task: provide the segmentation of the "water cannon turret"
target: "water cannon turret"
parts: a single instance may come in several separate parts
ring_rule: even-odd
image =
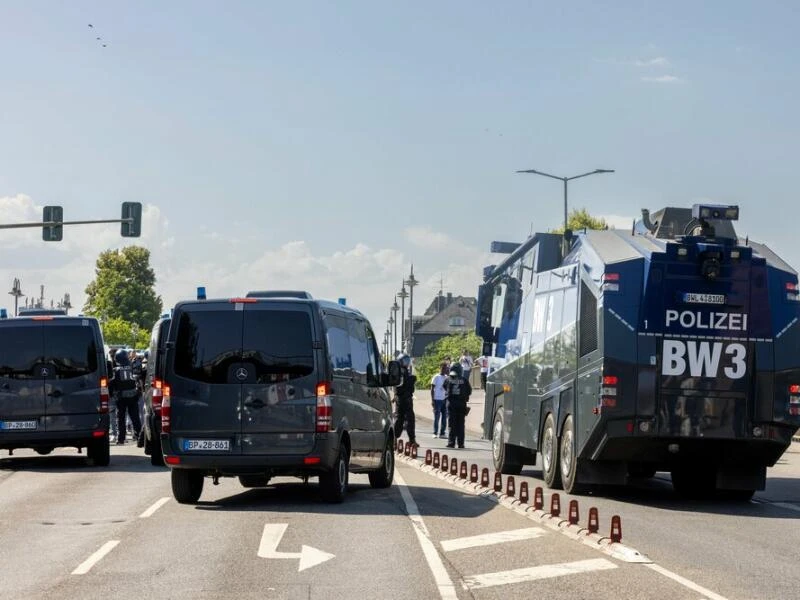
[[[659,222],[653,223],[650,219],[650,211],[646,208],[641,208],[642,218],[642,223],[651,233],[655,233]]]

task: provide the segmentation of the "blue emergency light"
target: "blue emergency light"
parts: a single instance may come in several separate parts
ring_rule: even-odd
[[[338,299],[338,303],[343,306],[346,305],[346,298],[342,297],[341,297],[339,298]]]
[[[5,308],[0,308],[0,319],[4,319],[8,318],[7,309]]]
[[[201,287],[197,287],[197,299],[200,300],[206,300],[206,288],[203,286],[199,286]]]

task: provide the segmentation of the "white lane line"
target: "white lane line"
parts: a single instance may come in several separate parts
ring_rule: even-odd
[[[139,516],[139,518],[148,518],[154,514],[157,510],[171,499],[168,497],[163,497],[157,501]]]
[[[458,598],[455,587],[439,554],[432,540],[423,519],[406,483],[400,474],[395,470],[394,479],[397,483],[400,492],[405,504],[407,513],[412,523],[423,553],[435,580],[440,596],[444,600],[457,600]]]
[[[469,590],[525,582],[602,570],[617,569],[617,565],[606,559],[600,558],[564,563],[537,566],[473,576],[468,576],[464,578],[466,586]]]
[[[783,502],[768,502],[765,504],[770,504],[774,506],[798,512],[800,512],[800,506]]]
[[[464,549],[510,542],[537,538],[546,535],[547,532],[541,528],[533,527],[479,535],[443,541],[441,543],[443,550],[447,552]]]
[[[645,564],[645,566],[686,587],[701,594],[708,600],[728,600],[724,597],[687,579],[656,564],[650,563],[652,564]]]
[[[111,540],[106,543],[82,563],[71,573],[74,575],[82,575],[88,573],[95,564],[97,563],[119,544],[119,540]]]

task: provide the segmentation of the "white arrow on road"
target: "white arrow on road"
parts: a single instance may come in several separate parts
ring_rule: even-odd
[[[265,524],[263,533],[258,552],[258,556],[262,558],[273,559],[299,559],[299,563],[298,572],[310,568],[327,561],[335,557],[334,555],[303,544],[300,552],[278,552],[277,548],[283,536],[288,528],[288,524]]]

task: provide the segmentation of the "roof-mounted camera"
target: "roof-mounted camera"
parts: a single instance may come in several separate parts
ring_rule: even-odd
[[[719,205],[694,204],[692,207],[692,217],[700,221],[715,220],[721,220],[734,221],[739,219],[739,207],[734,205],[727,206]]]

